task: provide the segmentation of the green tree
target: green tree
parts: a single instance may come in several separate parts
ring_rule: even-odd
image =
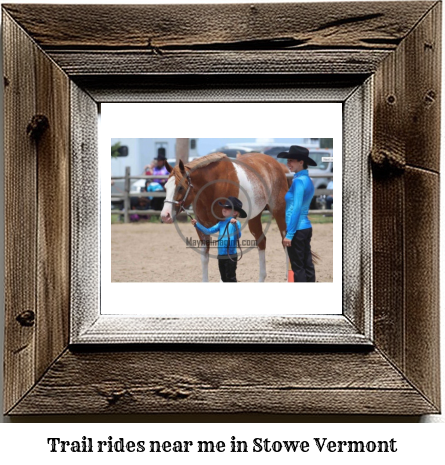
[[[320,148],[331,149],[333,148],[333,139],[331,138],[320,138]]]
[[[117,158],[119,155],[119,148],[121,147],[121,143],[119,142],[118,142],[111,146],[111,157],[113,158]]]

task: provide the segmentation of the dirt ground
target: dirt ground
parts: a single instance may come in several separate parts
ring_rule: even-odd
[[[186,247],[185,240],[178,234],[178,229],[184,237],[198,238],[194,227],[189,223],[178,223],[178,227],[157,223],[140,222],[129,224],[111,224],[111,246],[112,282],[201,282],[201,256],[195,249]],[[333,226],[331,222],[326,224],[313,224],[312,248],[322,259],[315,265],[317,282],[333,282]],[[286,281],[285,255],[281,243],[281,237],[276,223],[271,223],[266,235],[267,239],[266,257],[267,269],[266,282],[281,282]],[[237,279],[241,282],[258,282],[259,264],[257,248],[250,250],[243,248],[244,255],[237,268]],[[210,258],[209,269],[209,282],[220,282],[217,259]],[[242,231],[242,239],[252,241],[253,237],[246,226]],[[212,255],[216,255],[216,249],[211,249]]]

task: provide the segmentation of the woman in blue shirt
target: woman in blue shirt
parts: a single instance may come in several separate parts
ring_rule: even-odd
[[[312,256],[310,244],[312,235],[312,226],[308,217],[309,208],[314,194],[314,186],[308,174],[308,165],[313,166],[317,166],[316,162],[310,158],[308,149],[298,146],[291,146],[288,152],[282,152],[277,155],[278,158],[286,158],[288,166],[291,172],[295,173],[291,187],[285,197],[286,205],[286,223],[287,229],[285,238],[283,240],[283,245],[287,247],[292,269],[294,273],[294,282],[315,282],[315,270],[312,260]]]
[[[219,222],[211,228],[206,228],[194,219],[191,223],[204,234],[209,235],[219,232],[218,245],[218,263],[222,282],[237,282],[236,276],[237,260],[237,241],[241,236],[241,223],[235,218],[238,216],[242,218],[246,218],[247,214],[242,208],[242,202],[236,197],[229,196],[224,204],[218,202],[222,209],[222,214],[225,219]]]

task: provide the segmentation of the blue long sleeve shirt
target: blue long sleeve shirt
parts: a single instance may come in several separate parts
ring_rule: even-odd
[[[301,230],[311,228],[312,226],[308,217],[309,207],[314,194],[314,186],[310,178],[307,170],[302,170],[294,175],[294,178],[291,187],[285,196],[286,206],[286,220],[287,232],[285,237],[290,240],[292,240],[297,230]]]
[[[218,255],[225,255],[229,254],[232,255],[237,253],[237,239],[241,237],[241,225],[239,221],[236,222],[236,225],[230,223],[231,217],[219,222],[211,228],[206,228],[198,222],[195,226],[198,229],[202,232],[207,235],[212,235],[219,231],[218,246]],[[229,251],[227,251],[227,244],[229,241]],[[228,223],[229,225],[226,232],[226,227]]]

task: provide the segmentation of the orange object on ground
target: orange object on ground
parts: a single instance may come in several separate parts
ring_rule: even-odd
[[[288,278],[287,282],[289,282],[293,283],[294,281],[294,274],[292,270],[290,260],[288,262]]]

